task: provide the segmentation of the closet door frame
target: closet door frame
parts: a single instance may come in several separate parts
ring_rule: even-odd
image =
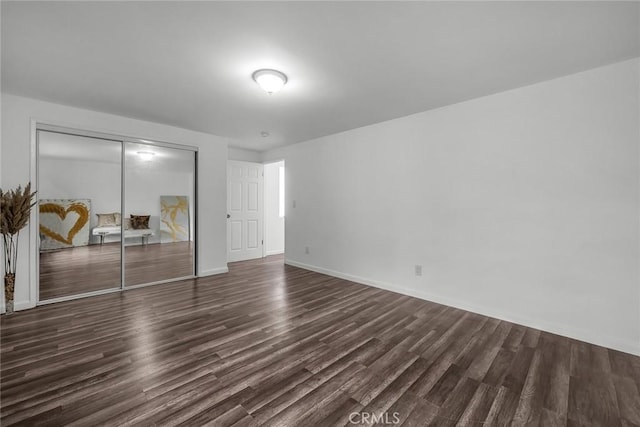
[[[31,119],[31,151],[30,178],[33,190],[38,191],[39,187],[39,150],[38,131],[45,131],[84,137],[120,142],[121,152],[121,186],[120,190],[121,200],[121,215],[126,211],[125,198],[126,180],[125,182],[126,165],[125,150],[127,143],[131,143],[189,151],[194,154],[193,201],[194,242],[193,247],[192,275],[188,276],[130,286],[125,286],[125,239],[121,236],[120,245],[120,287],[54,298],[42,301],[40,299],[40,254],[38,241],[39,229],[39,208],[32,209],[30,220],[29,235],[30,260],[34,264],[29,268],[30,272],[29,289],[30,301],[35,301],[35,305],[41,305],[111,293],[147,286],[177,281],[197,277],[198,248],[198,177],[198,147],[137,138],[108,133],[93,131],[55,124],[47,121]]]

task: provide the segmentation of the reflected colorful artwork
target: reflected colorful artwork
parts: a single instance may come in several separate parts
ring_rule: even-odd
[[[90,226],[89,222],[91,201],[87,199],[41,199],[39,205],[39,211],[40,250],[56,249],[88,245],[89,241],[89,230]]]
[[[160,220],[160,231],[161,243],[177,242],[190,240],[189,207],[188,196],[160,196],[161,211]]]

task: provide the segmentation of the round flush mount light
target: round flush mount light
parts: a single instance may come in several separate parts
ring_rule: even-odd
[[[262,69],[255,71],[252,75],[253,80],[264,90],[270,94],[277,92],[286,84],[288,80],[286,75],[278,70],[268,69]]]
[[[267,131],[263,131],[260,133],[261,137],[265,138],[269,136],[270,135]]]
[[[155,153],[147,151],[138,151],[137,153],[141,160],[146,161],[150,161],[154,159]]]

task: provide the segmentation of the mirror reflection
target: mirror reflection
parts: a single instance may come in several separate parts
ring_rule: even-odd
[[[194,274],[194,239],[195,234],[194,205],[195,153],[179,149],[127,142],[125,146],[125,217],[123,218],[126,238],[124,258],[125,270],[125,285],[130,286],[150,283],[191,276]]]
[[[121,142],[38,130],[38,161],[39,259],[39,301],[121,287],[121,248],[119,235],[121,215]],[[111,233],[95,233],[101,227],[108,227]]]

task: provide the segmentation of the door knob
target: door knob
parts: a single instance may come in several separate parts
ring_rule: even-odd
[[[230,214],[227,214],[226,218],[227,217],[228,220],[231,216]]]

